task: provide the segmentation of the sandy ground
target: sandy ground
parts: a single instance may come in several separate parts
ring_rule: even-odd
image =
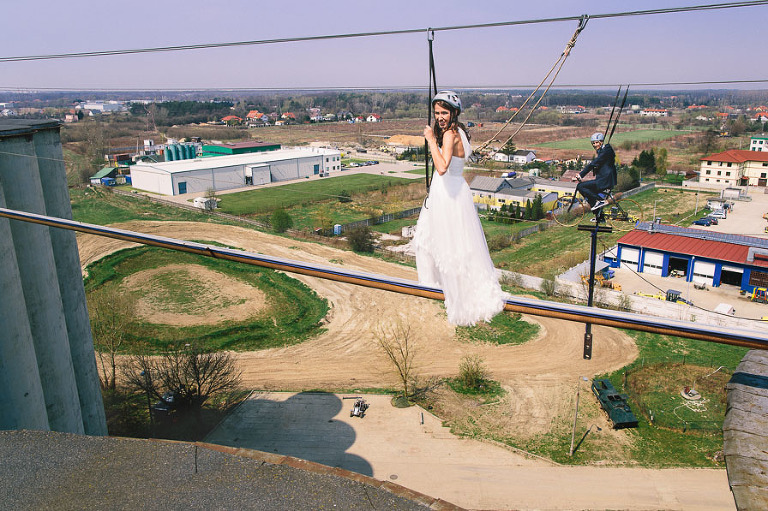
[[[492,377],[503,384],[508,393],[503,404],[510,410],[504,416],[504,430],[525,435],[549,431],[554,418],[572,410],[575,390],[581,376],[589,377],[625,366],[638,355],[632,339],[615,329],[594,327],[593,359],[582,359],[584,325],[547,318],[526,318],[542,325],[538,338],[521,346],[499,346],[464,343],[457,341],[440,302],[294,274],[332,304],[324,334],[302,344],[275,349],[237,354],[245,387],[267,390],[345,389],[396,386],[398,381],[376,346],[375,329],[400,321],[410,327],[418,346],[417,371],[421,378],[456,375],[460,359],[467,354],[480,354]],[[724,471],[710,471],[712,475],[696,477],[686,470],[650,471],[642,475],[621,469],[542,466],[533,471],[519,454],[506,461],[505,480],[495,484],[497,468],[482,461],[488,446],[477,448],[478,458],[466,451],[449,479],[432,476],[441,470],[440,462],[428,468],[422,463],[406,464],[396,448],[393,460],[373,463],[372,471],[381,478],[396,467],[407,483],[406,472],[413,478],[412,487],[447,497],[470,508],[581,509],[624,509],[685,509],[683,494],[690,493],[719,504],[712,509],[729,508],[730,496]],[[324,246],[283,238],[238,227],[186,222],[129,222],[116,227],[175,238],[202,241],[209,240],[250,251],[327,266],[338,266],[401,278],[416,279],[416,270]],[[112,252],[133,244],[96,236],[77,234],[82,267]],[[605,492],[594,493],[597,481],[606,488],[626,488],[615,500],[596,501],[589,496],[606,496]],[[659,482],[644,489],[626,486],[627,477]],[[625,433],[612,431],[601,417],[602,435],[621,436]],[[585,397],[581,407],[598,408]],[[379,449],[373,446],[369,459],[374,462]],[[252,297],[254,308],[260,305],[259,297]],[[387,433],[388,442],[400,442]]]
[[[514,416],[521,426],[532,427],[542,421],[551,421],[550,394],[567,382],[572,384],[581,376],[589,376],[614,370],[631,362],[638,353],[631,339],[617,330],[599,327],[594,328],[593,360],[582,360],[584,325],[548,318],[528,318],[542,325],[538,339],[520,346],[501,346],[461,343],[455,339],[453,326],[448,325],[441,302],[305,276],[293,275],[330,301],[331,309],[327,319],[326,332],[314,339],[299,345],[254,352],[239,353],[237,357],[242,368],[244,386],[252,388],[301,390],[319,388],[356,388],[394,386],[398,382],[376,345],[376,328],[390,326],[399,320],[410,327],[416,341],[418,374],[424,378],[456,375],[461,357],[470,354],[480,355],[494,378],[515,390],[518,402],[511,405],[519,410]],[[237,227],[187,222],[133,222],[120,224],[119,228],[182,239],[215,241],[249,251],[329,266],[339,266],[400,278],[417,279],[414,269],[311,243],[301,242]],[[132,244],[96,236],[78,234],[81,263],[85,266],[111,252]],[[255,297],[252,306],[257,309],[261,303]],[[227,314],[227,310],[217,310],[215,314]]]

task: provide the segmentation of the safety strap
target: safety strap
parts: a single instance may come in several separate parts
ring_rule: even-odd
[[[581,15],[578,27],[567,44],[564,50],[545,76],[520,107],[504,124],[498,131],[483,144],[474,151],[475,154],[479,154],[487,148],[491,142],[495,140],[500,133],[505,129],[525,107],[538,91],[557,67],[557,70],[546,88],[537,101],[533,106],[525,119],[516,130],[500,147],[504,147],[508,142],[512,140],[527,122],[553,84],[575,44],[578,37],[585,27],[589,19],[589,15]]]
[[[432,113],[432,99],[437,92],[436,77],[433,51],[434,31],[429,28],[427,32],[428,37],[429,59],[429,82],[427,103],[428,107],[427,112],[427,125],[431,127]],[[429,148],[428,143],[425,138],[425,181],[428,196],[435,167],[430,172],[430,167]]]
[[[609,143],[613,135],[619,120],[621,114],[626,102],[629,88],[629,85],[627,85],[623,99],[618,112],[614,121],[609,135],[605,138],[607,143]],[[606,127],[606,135],[608,130],[608,127]],[[611,122],[609,117],[609,127]],[[619,93],[621,89],[621,85],[619,91]],[[617,100],[618,98],[618,92],[617,94]]]
[[[615,110],[619,100],[619,96],[622,88],[621,84],[617,91],[616,97],[614,101],[610,116],[604,132],[604,139],[608,137],[608,132],[611,126],[611,122],[613,121]]]

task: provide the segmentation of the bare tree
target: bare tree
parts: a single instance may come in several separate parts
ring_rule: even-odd
[[[101,368],[101,384],[103,388],[115,389],[116,384],[117,368],[116,358],[126,340],[130,325],[136,320],[136,302],[131,294],[122,292],[115,286],[104,286],[88,295],[88,307],[93,338]]]
[[[213,210],[216,206],[216,189],[213,187],[208,187],[205,194],[206,202],[206,210]]]
[[[199,414],[203,405],[211,396],[224,392],[235,390],[240,386],[241,372],[236,366],[234,357],[228,352],[219,351],[215,352],[205,350],[199,347],[186,344],[157,357],[141,355],[132,357],[124,369],[125,376],[129,386],[137,390],[141,390],[157,398],[161,398],[165,392],[174,392],[177,402],[192,409]]]
[[[404,397],[409,398],[413,391],[415,376],[415,365],[414,361],[417,350],[409,325],[405,325],[399,321],[395,324],[387,327],[383,326],[378,326],[374,332],[378,344],[393,365],[396,372],[402,385]]]

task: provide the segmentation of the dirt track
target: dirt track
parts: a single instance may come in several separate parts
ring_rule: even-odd
[[[595,342],[592,361],[582,360],[583,325],[546,318],[528,318],[542,325],[540,337],[521,346],[499,346],[461,343],[454,338],[454,329],[447,323],[441,302],[299,275],[294,275],[331,303],[326,332],[313,340],[295,346],[238,354],[245,386],[250,388],[299,390],[325,388],[333,389],[394,386],[398,382],[377,348],[374,332],[377,326],[389,325],[398,319],[409,325],[418,344],[418,374],[422,377],[456,375],[461,356],[479,353],[494,378],[511,390],[510,397],[516,423],[530,430],[546,427],[558,405],[557,401],[573,399],[570,394],[558,398],[567,384],[571,388],[578,378],[614,370],[632,361],[638,352],[630,338],[616,330],[599,327],[594,329]],[[336,265],[400,278],[417,279],[413,269],[312,243],[301,242],[237,227],[200,223],[174,222],[129,222],[116,227],[175,238],[200,241],[215,241],[249,251],[329,266]],[[109,253],[132,244],[107,238],[78,234],[78,243],[83,267]]]

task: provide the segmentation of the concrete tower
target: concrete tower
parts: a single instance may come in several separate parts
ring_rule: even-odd
[[[41,429],[97,435],[107,434],[75,236],[73,232],[0,218],[0,290],[2,303],[0,316],[0,388],[9,389],[8,395],[0,397],[0,429]],[[54,121],[14,120],[0,121],[0,205],[6,208],[71,219],[71,212],[59,134],[59,123]]]

